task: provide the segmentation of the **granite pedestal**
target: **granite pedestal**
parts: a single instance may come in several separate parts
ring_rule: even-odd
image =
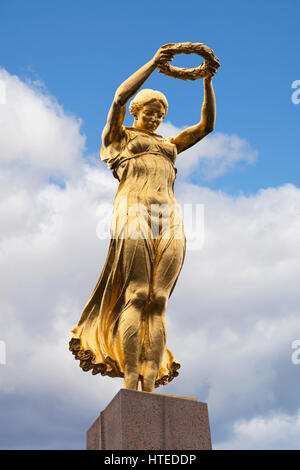
[[[192,399],[166,395],[121,389],[96,420],[87,432],[87,450],[94,450],[212,450],[208,413],[207,404]]]

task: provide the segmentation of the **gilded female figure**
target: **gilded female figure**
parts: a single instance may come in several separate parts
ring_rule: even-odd
[[[179,275],[185,256],[185,239],[182,221],[177,210],[178,206],[173,192],[176,170],[174,166],[177,155],[198,142],[214,129],[215,117],[215,100],[212,82],[216,69],[208,68],[204,81],[204,97],[200,122],[184,130],[175,137],[164,138],[155,132],[167,114],[168,104],[164,94],[153,90],[143,90],[136,94],[159,64],[173,59],[173,53],[165,46],[158,50],[154,57],[131,76],[117,89],[102,136],[101,159],[106,162],[120,183],[115,198],[110,244],[106,261],[97,284],[86,305],[79,321],[71,333],[70,348],[83,370],[113,377],[124,377],[124,388],[137,390],[140,379],[142,391],[152,392],[155,387],[167,383],[178,375],[179,364],[166,345],[166,307]],[[132,128],[123,126],[127,103],[135,94],[129,108],[134,120]]]

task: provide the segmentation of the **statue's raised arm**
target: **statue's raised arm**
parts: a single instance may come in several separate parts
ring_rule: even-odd
[[[124,121],[126,112],[126,104],[138,91],[156,68],[159,63],[163,63],[172,60],[173,56],[172,52],[170,52],[165,48],[160,48],[151,60],[139,69],[121,84],[117,90],[111,107],[108,115],[107,122],[102,134],[102,141],[104,145],[108,145],[113,141],[117,141],[121,139],[122,135],[122,125]]]
[[[201,117],[200,122],[193,126],[189,127],[170,140],[172,142],[176,145],[178,154],[189,148],[197,143],[214,130],[216,114],[216,109],[215,96],[212,83],[212,77],[214,72],[208,72],[207,78],[206,76],[203,81],[204,87],[204,98],[202,106]]]
[[[220,65],[219,59],[214,54],[212,49],[201,43],[181,43],[177,44],[168,44],[162,47],[163,49],[166,47],[169,53],[178,54],[182,53],[189,54],[195,53],[205,58],[205,62],[198,67],[191,69],[180,68],[171,66],[166,62],[158,64],[159,71],[169,76],[186,80],[195,80],[200,78],[204,78],[204,97],[201,114],[201,119],[197,124],[186,129],[178,135],[170,140],[176,145],[178,153],[182,152],[198,142],[211,132],[213,131],[215,125],[216,109],[215,97],[212,82],[212,78],[216,73]]]

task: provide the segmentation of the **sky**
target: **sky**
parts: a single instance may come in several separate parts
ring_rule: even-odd
[[[102,131],[116,88],[131,74],[151,59],[161,45],[171,42],[202,42],[211,47],[222,65],[213,80],[216,97],[217,115],[215,130],[200,143],[178,156],[175,194],[179,204],[202,205],[204,213],[203,227],[204,239],[198,248],[189,245],[183,269],[167,309],[168,344],[181,364],[180,375],[172,382],[156,391],[166,394],[193,397],[208,404],[213,449],[299,449],[300,415],[299,392],[300,355],[299,288],[300,262],[300,197],[299,131],[300,111],[299,22],[300,5],[295,1],[226,1],[149,2],[52,1],[0,1],[0,259],[1,284],[0,289],[0,449],[85,449],[85,432],[122,386],[122,380],[83,373],[68,350],[69,332],[76,323],[101,271],[106,257],[109,240],[98,235],[105,222],[102,209],[111,205],[117,188],[117,182],[99,158]],[[199,121],[203,97],[203,80],[192,82],[173,79],[155,71],[144,86],[164,91],[169,103],[169,112],[159,131],[168,137]],[[172,63],[178,66],[195,67],[203,60],[195,55],[178,55]],[[128,111],[124,123],[132,126],[132,119]]]

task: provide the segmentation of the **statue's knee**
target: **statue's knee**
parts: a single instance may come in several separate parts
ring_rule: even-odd
[[[129,293],[129,300],[133,303],[135,307],[139,308],[143,308],[147,302],[148,298],[149,292],[147,288],[139,288],[137,289],[131,289],[131,291]]]
[[[164,312],[167,306],[168,298],[168,296],[166,292],[162,290],[158,290],[154,292],[153,291],[150,301],[152,308],[153,309],[158,312]]]

